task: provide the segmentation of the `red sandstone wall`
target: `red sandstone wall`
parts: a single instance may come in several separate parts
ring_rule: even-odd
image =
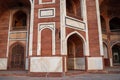
[[[52,54],[52,31],[49,29],[44,29],[43,31],[42,29],[41,35],[42,39],[41,40],[41,55],[44,56],[51,56]]]
[[[89,0],[85,1],[87,2],[87,12],[88,22],[88,26],[89,32],[88,30],[89,36],[89,41],[90,55],[91,56],[95,57],[100,56],[100,52],[99,41],[98,25],[97,20],[96,4],[96,1],[94,0]]]
[[[41,2],[52,2],[52,0],[44,0]]]
[[[10,15],[9,11],[5,12],[4,13],[0,15],[0,57],[6,57],[7,45],[8,36],[9,22],[9,15]]]

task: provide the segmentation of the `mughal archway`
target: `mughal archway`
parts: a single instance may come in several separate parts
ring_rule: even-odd
[[[120,65],[120,43],[115,44],[112,48],[112,53],[113,61],[113,65],[116,66]]]
[[[67,68],[68,72],[70,70],[85,70],[85,65],[84,50],[84,42],[82,38],[79,36],[81,35],[79,35],[75,33],[76,34],[72,34],[72,35],[68,37],[67,42],[67,58],[68,56],[67,60],[68,58],[67,63]]]
[[[24,46],[20,43],[16,43],[14,44],[10,47],[9,56],[9,62],[8,69],[11,70],[25,70],[25,46]]]

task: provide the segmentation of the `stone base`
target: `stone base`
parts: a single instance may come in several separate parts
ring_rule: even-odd
[[[7,58],[0,58],[0,70],[7,70]]]
[[[43,72],[41,73],[46,72],[63,72],[63,64],[62,57],[31,57],[30,60],[30,72],[40,73]]]
[[[88,57],[87,61],[88,59],[88,70],[103,70],[103,58],[101,57]]]
[[[35,77],[62,77],[63,75],[63,73],[59,73],[53,72],[55,73],[28,73],[28,76]]]

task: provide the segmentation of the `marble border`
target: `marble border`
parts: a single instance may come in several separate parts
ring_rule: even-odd
[[[55,17],[55,8],[41,8],[43,9],[39,9],[38,14],[38,18],[48,18]]]
[[[32,50],[33,42],[33,31],[34,19],[34,6],[35,2],[34,1],[36,0],[30,0],[31,6],[31,10],[30,14],[31,12],[30,17],[30,27],[29,40],[29,56],[33,55],[32,54]]]
[[[65,47],[65,42],[66,32],[65,27],[65,23],[66,9],[66,0],[60,0],[60,31],[61,29],[60,34],[60,38],[61,46],[60,44],[61,51],[61,55],[66,55],[65,50],[66,52]]]
[[[83,9],[83,21],[85,22],[86,30],[86,56],[90,56],[89,45],[89,41],[88,30],[88,26],[87,13],[87,7],[86,0],[82,0],[82,5],[83,3],[82,9],[83,7],[82,11]]]

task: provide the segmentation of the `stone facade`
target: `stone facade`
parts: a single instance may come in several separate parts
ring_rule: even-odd
[[[120,50],[119,47],[120,49],[119,41],[120,37],[118,36],[119,32],[113,33],[110,34],[109,24],[107,20],[110,19],[105,16],[109,16],[105,13],[107,9],[103,9],[102,6],[105,6],[105,0],[49,0],[20,0],[16,1],[10,0],[5,2],[2,0],[0,2],[1,3],[0,7],[1,11],[0,12],[0,36],[1,34],[0,43],[0,70],[28,70],[30,74],[43,74],[47,72],[52,74],[56,73],[60,74],[64,72],[68,72],[71,70],[82,70],[86,71],[95,70],[102,70],[106,67],[103,66],[113,66],[114,64],[115,63],[119,64],[120,62],[114,62],[116,61],[115,60],[120,59],[120,52],[118,51],[115,55],[117,58],[114,60],[114,56],[112,58],[112,50],[114,54],[116,50],[116,49],[115,45],[117,44],[118,50]],[[106,28],[107,32],[105,35],[102,31],[102,30],[104,26],[108,26],[104,28]],[[105,20],[105,22],[104,23],[102,19],[99,15],[104,16]],[[107,44],[107,49],[106,47],[103,43]],[[112,45],[115,49],[111,49],[113,48],[111,47]]]

